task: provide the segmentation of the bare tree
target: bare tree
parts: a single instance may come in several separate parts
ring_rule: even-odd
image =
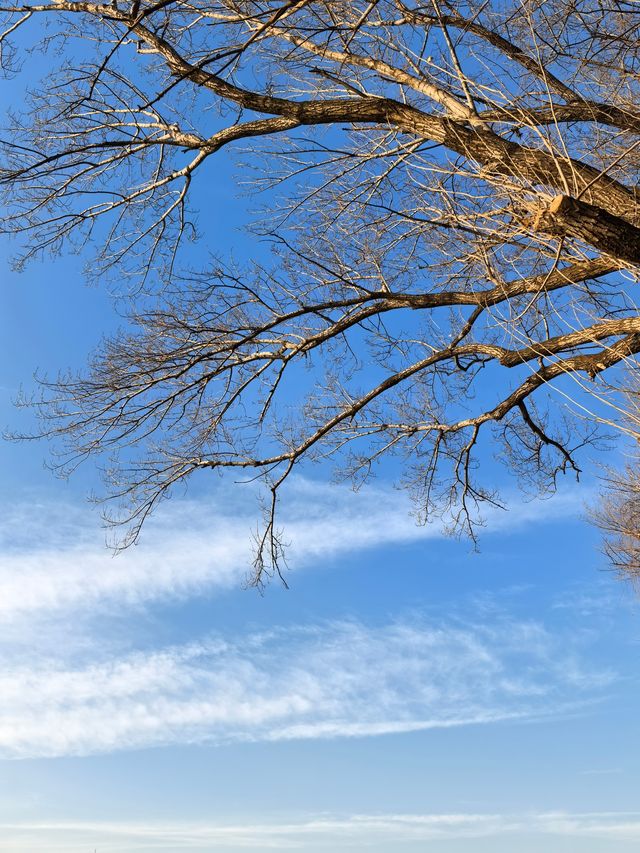
[[[627,448],[628,461],[622,469],[610,469],[603,479],[604,487],[600,502],[591,510],[591,519],[603,533],[603,550],[611,566],[624,577],[637,585],[640,579],[640,388],[636,380],[634,384],[625,388],[625,410],[621,419],[624,431],[631,440]]]
[[[638,462],[637,457],[623,471],[612,474],[606,481],[606,491],[601,505],[593,515],[594,520],[604,534],[604,552],[612,566],[624,576],[637,582],[640,577],[640,475],[638,471]]]
[[[200,469],[239,469],[266,481],[271,496],[254,570],[256,583],[277,567],[282,550],[274,519],[279,489],[299,461],[332,458],[357,481],[389,453],[406,459],[405,480],[425,518],[440,512],[454,529],[472,530],[481,504],[499,500],[478,471],[478,452],[488,432],[501,458],[537,489],[553,488],[559,472],[579,472],[578,450],[601,436],[601,426],[618,420],[620,370],[636,371],[640,337],[635,272],[640,261],[640,14],[633,0],[488,0],[479,4],[459,0],[322,2],[318,0],[165,0],[107,4],[53,0],[43,4],[4,5],[3,67],[12,74],[29,44],[60,62],[5,131],[3,179],[9,212],[3,227],[23,236],[25,257],[91,242],[97,251],[94,273],[118,277],[133,300],[132,327],[104,345],[85,374],[46,384],[42,408],[49,433],[64,439],[63,464],[72,466],[88,456],[114,452],[111,494],[130,508],[121,516],[135,537],[148,512],[176,484]],[[255,231],[274,245],[274,263],[235,268],[228,259],[191,271],[180,247],[193,231],[188,199],[195,180],[215,181],[215,164],[226,146],[239,152],[240,176],[266,192],[270,211],[255,221]]]

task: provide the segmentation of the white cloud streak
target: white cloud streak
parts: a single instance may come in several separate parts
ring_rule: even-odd
[[[178,600],[241,586],[251,562],[251,536],[255,526],[254,503],[232,506],[228,494],[217,493],[207,500],[175,501],[148,524],[142,543],[114,556],[99,537],[96,514],[73,507],[35,501],[6,508],[0,514],[0,625],[26,616],[78,610],[86,611],[99,606],[136,607],[164,600]],[[282,517],[293,570],[345,554],[386,545],[432,539],[444,535],[439,525],[418,526],[410,515],[410,501],[401,493],[388,489],[367,488],[357,494],[343,487],[330,487],[298,478],[292,482]],[[509,512],[494,511],[488,520],[488,532],[511,530],[546,517],[567,517],[581,508],[570,495],[544,502],[516,503]]]
[[[5,662],[0,661],[0,757],[12,758],[87,754],[167,744],[367,736],[544,716],[596,698],[613,677],[584,663],[575,642],[549,634],[540,624],[513,621],[492,612],[490,621],[450,619],[433,622],[405,620],[377,627],[351,622],[282,629],[241,637],[208,637],[185,645],[124,653],[94,621],[166,601],[173,601],[240,586],[250,558],[250,516],[244,506],[233,506],[223,493],[208,502],[178,501],[148,529],[145,543],[114,558],[94,536],[95,518],[75,508],[32,502],[0,515],[0,622]],[[319,565],[328,558],[371,547],[441,536],[439,528],[416,526],[409,514],[409,504],[397,492],[369,489],[357,494],[297,479],[292,486],[285,524],[296,566]],[[493,528],[530,522],[552,511],[555,516],[570,513],[575,506],[570,500],[524,505],[493,519]]]
[[[250,634],[234,641],[218,637],[176,647],[103,660],[79,667],[40,660],[32,664],[5,665],[0,673],[0,756],[8,758],[71,755],[180,743],[279,740],[377,735],[544,716],[577,707],[575,702],[592,700],[611,679],[606,673],[595,672],[566,638],[554,637],[536,623],[516,623],[503,617],[488,627],[451,620],[434,623],[407,620],[375,627],[352,621]]]
[[[112,851],[146,850],[151,851],[229,850],[374,849],[396,850],[398,845],[434,843],[435,847],[445,841],[506,837],[511,845],[524,835],[541,849],[548,848],[552,838],[583,838],[600,839],[606,842],[640,843],[640,812],[614,812],[592,813],[543,812],[523,814],[361,814],[343,816],[321,815],[283,822],[248,822],[242,825],[221,822],[179,823],[158,822],[136,823],[74,822],[15,824],[0,824],[0,851],[74,850],[105,849]]]

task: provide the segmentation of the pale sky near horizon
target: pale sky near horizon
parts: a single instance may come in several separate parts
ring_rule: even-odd
[[[326,470],[309,468],[294,479],[287,493],[283,522],[290,547],[289,591],[275,581],[261,594],[244,586],[258,506],[250,488],[202,476],[188,493],[165,503],[136,546],[114,557],[106,548],[98,514],[85,503],[86,493],[98,485],[95,470],[86,465],[67,484],[42,467],[46,446],[3,442],[0,529],[0,853],[41,851],[143,853],[372,850],[381,853],[630,853],[640,846],[640,781],[638,737],[640,610],[637,593],[606,570],[595,531],[583,520],[585,502],[595,495],[595,467],[589,469],[582,488],[567,479],[552,500],[525,502],[517,493],[506,494],[510,511],[490,513],[476,554],[468,541],[446,539],[438,526],[417,527],[406,496],[383,477],[359,492],[330,484]],[[80,366],[92,345],[119,322],[103,290],[83,287],[80,258],[46,261],[19,274],[9,271],[10,244],[1,245],[0,424],[18,430],[29,419],[10,404],[22,384],[30,392],[33,371]],[[224,213],[214,224],[220,246],[249,254],[253,249],[233,228],[243,218],[241,202],[233,202],[228,174],[224,171],[211,191]]]

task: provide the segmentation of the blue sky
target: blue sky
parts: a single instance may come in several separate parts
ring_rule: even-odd
[[[1,668],[0,677],[0,851],[334,850],[338,849],[484,851],[632,851],[640,839],[640,814],[637,810],[637,682],[638,604],[631,590],[604,570],[595,533],[580,519],[590,491],[568,483],[552,501],[524,502],[514,493],[509,512],[491,515],[476,554],[465,541],[451,541],[436,527],[416,527],[405,495],[382,480],[358,493],[330,484],[314,469],[292,482],[284,512],[290,555],[289,591],[274,582],[262,595],[243,587],[256,511],[251,490],[204,478],[191,492],[164,505],[137,546],[114,557],[105,547],[98,514],[83,501],[96,476],[88,470],[64,484],[40,466],[46,447],[5,443],[0,582]],[[3,336],[4,420],[16,425],[22,418],[8,403],[22,369],[26,385],[31,367],[73,363],[103,326],[108,304],[99,290],[83,290],[73,268],[60,264],[4,279],[4,298],[18,319],[29,317],[29,331]]]
[[[286,518],[293,553],[289,592],[274,583],[263,596],[242,587],[253,508],[224,487],[167,505],[137,547],[114,558],[105,550],[95,517],[67,490],[14,488],[3,512],[0,617],[3,624],[0,722],[2,850],[259,850],[266,849],[495,850],[633,850],[640,834],[637,800],[637,603],[626,588],[599,569],[594,536],[576,516],[582,498],[570,491],[547,503],[515,504],[508,515],[489,520],[480,555],[412,522],[402,496],[383,485],[358,494],[299,477],[292,489]]]
[[[289,590],[274,582],[262,594],[244,587],[257,511],[254,493],[224,480],[200,478],[189,492],[164,505],[136,546],[114,557],[107,548],[98,513],[84,502],[87,491],[99,487],[94,469],[84,468],[69,482],[56,481],[43,466],[46,445],[2,443],[0,453],[3,474],[0,534],[0,851],[165,851],[352,850],[499,853],[636,851],[640,838],[637,708],[640,613],[635,593],[606,571],[595,532],[583,521],[584,504],[595,496],[594,468],[580,489],[567,480],[553,500],[528,502],[508,493],[509,512],[490,513],[476,554],[467,541],[451,541],[438,526],[416,527],[407,498],[383,477],[358,493],[330,484],[327,471],[309,468],[291,482],[283,513],[290,558]],[[50,260],[16,275],[9,269],[10,244],[1,251],[1,423],[13,429],[29,428],[29,416],[11,406],[21,384],[29,394],[33,372],[81,365],[88,350],[120,322],[105,292],[82,286],[82,258]],[[245,258],[257,249],[237,231],[246,200],[234,201],[228,164],[221,162],[216,182],[205,189],[225,214],[213,224],[211,245]]]

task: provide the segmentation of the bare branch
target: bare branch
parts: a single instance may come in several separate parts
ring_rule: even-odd
[[[53,46],[50,75],[8,119],[2,135],[0,183],[8,211],[1,227],[21,240],[19,263],[47,252],[95,250],[92,273],[115,280],[130,309],[128,330],[103,343],[83,374],[42,381],[43,433],[58,439],[59,465],[65,472],[89,457],[108,461],[108,491],[134,539],[155,505],[199,469],[238,470],[265,483],[265,520],[256,537],[255,584],[282,570],[284,537],[277,521],[278,495],[298,465],[329,462],[359,483],[392,453],[406,462],[404,477],[425,520],[439,514],[451,529],[473,535],[484,505],[500,502],[477,462],[489,430],[504,461],[527,487],[554,489],[560,473],[579,474],[587,447],[597,446],[606,423],[624,423],[624,376],[639,362],[640,324],[635,278],[640,261],[640,74],[640,21],[619,3],[521,0],[518,15],[494,0],[477,5],[439,0],[412,9],[399,0],[338,3],[321,0],[165,0],[130,4],[56,1],[41,3],[0,7],[4,72],[17,74],[24,45]],[[202,269],[187,252],[196,227],[194,187],[212,187],[229,152],[236,152],[243,188],[263,195],[266,210],[252,228],[273,250],[273,261],[252,259],[238,269],[225,257]],[[222,253],[203,216],[202,233],[216,254]]]

